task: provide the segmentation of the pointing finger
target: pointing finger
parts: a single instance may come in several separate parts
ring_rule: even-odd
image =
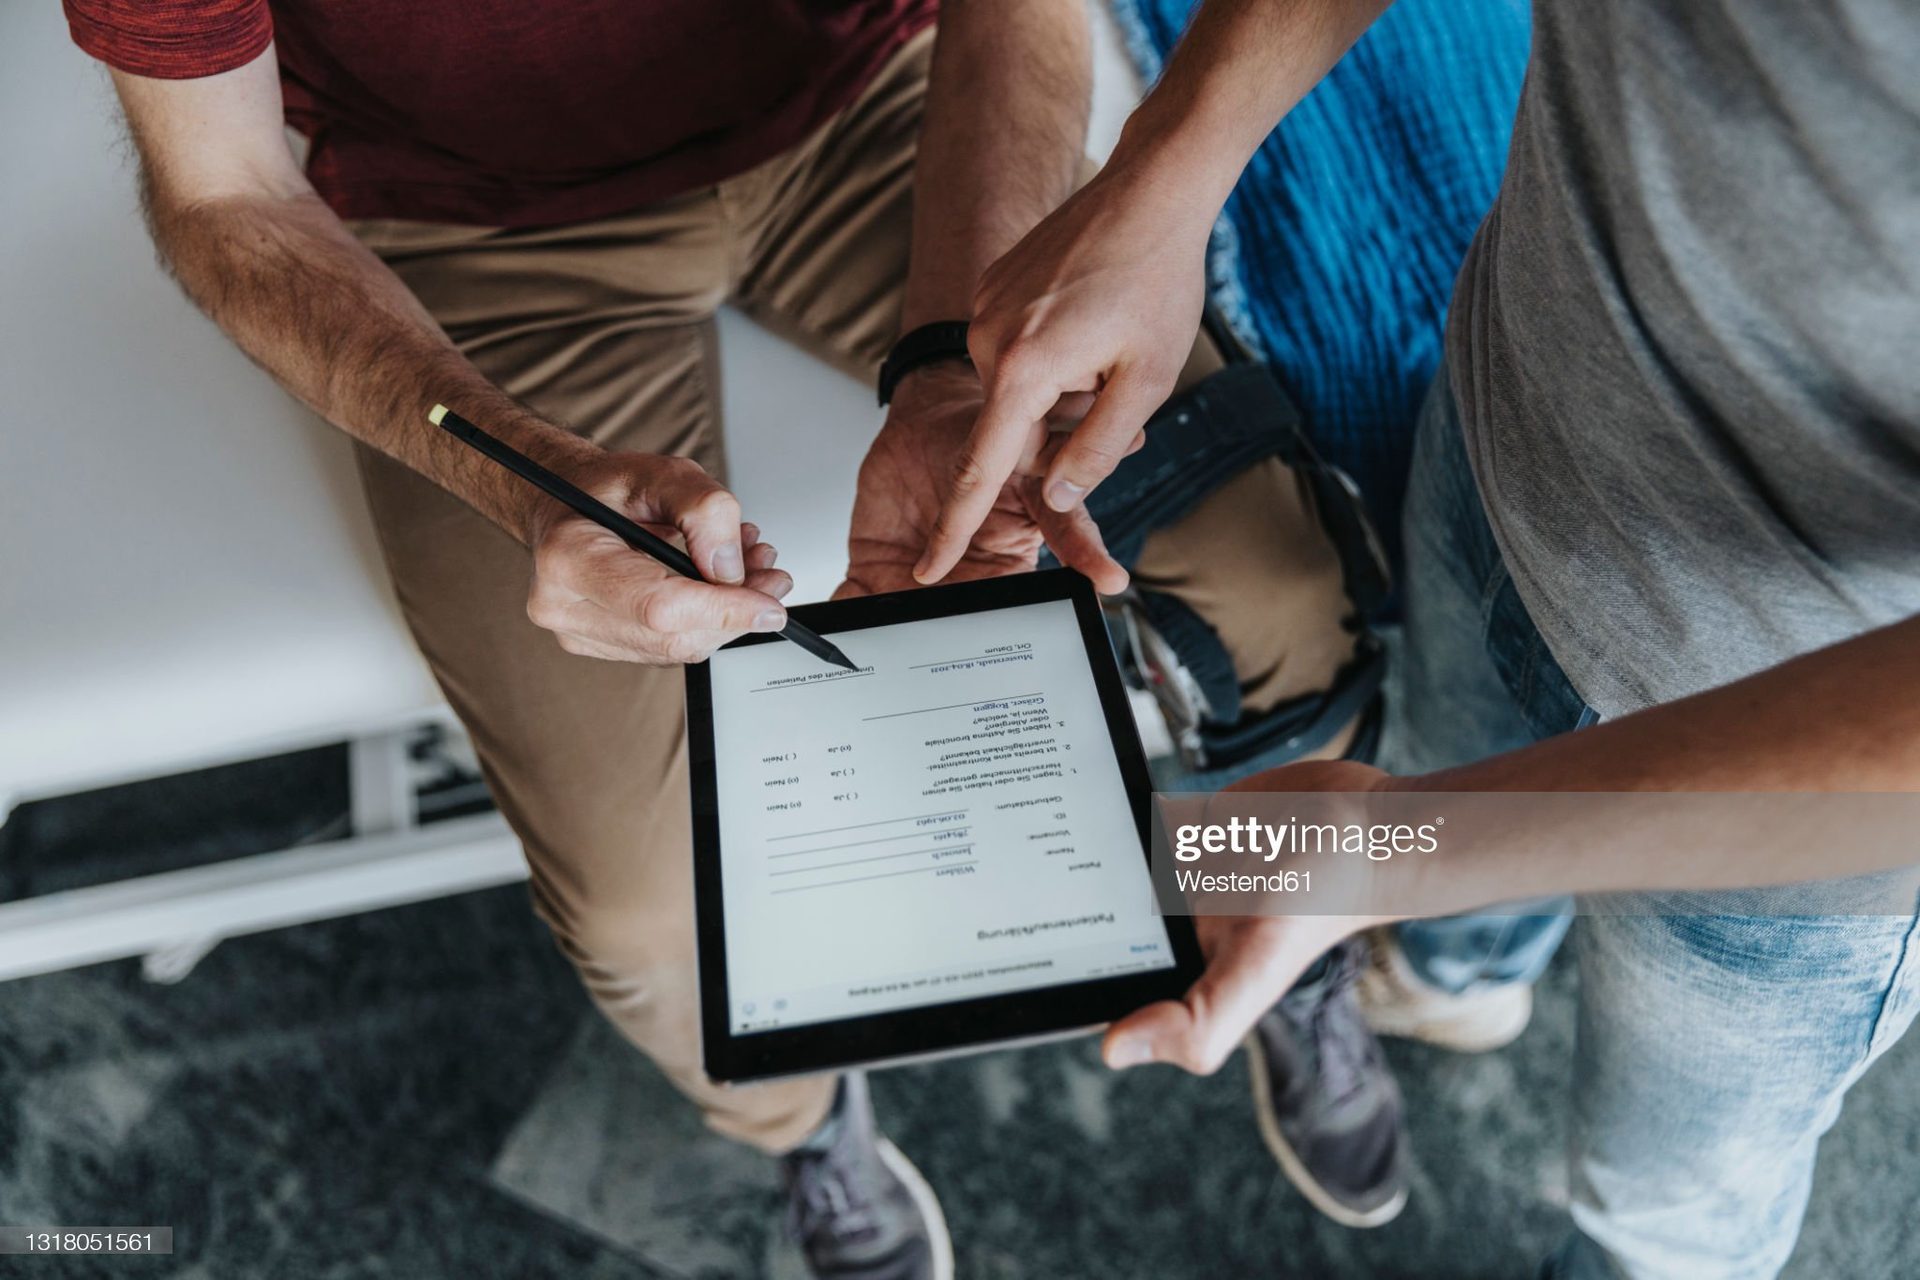
[[[935,582],[946,576],[965,553],[973,537],[993,507],[1008,477],[1012,474],[1032,436],[1043,428],[1044,415],[1057,397],[1055,389],[1043,382],[1006,381],[994,384],[956,465],[951,485],[924,552],[912,576],[923,584]]]

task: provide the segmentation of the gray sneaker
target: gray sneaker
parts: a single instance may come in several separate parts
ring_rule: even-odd
[[[1353,989],[1364,959],[1363,945],[1351,940],[1330,951],[1319,971],[1295,987],[1260,1020],[1245,1041],[1256,1117],[1264,1140],[1287,1177],[1317,1210],[1344,1226],[1358,1228],[1380,1226],[1394,1218],[1405,1205],[1407,1195],[1401,1097],[1378,1043],[1359,1008]]]
[[[952,1280],[954,1256],[939,1201],[921,1174],[893,1144],[877,1133],[864,1074],[856,1072],[843,1076],[834,1111],[815,1140],[781,1158],[789,1202],[789,1229],[802,1250],[813,1275],[821,1280]]]

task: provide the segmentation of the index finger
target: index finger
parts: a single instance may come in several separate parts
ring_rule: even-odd
[[[743,524],[737,498],[699,464],[689,459],[659,459],[639,491],[646,519],[675,525],[685,539],[688,553],[708,581],[724,584],[739,584],[745,579]]]
[[[1058,390],[1041,381],[1016,382],[1002,378],[989,387],[988,398],[958,459],[949,490],[922,556],[912,575],[921,584],[935,583],[947,575],[964,555],[973,537],[994,506],[1004,484],[1022,458],[1029,436],[1042,426],[1046,414],[1058,398]]]

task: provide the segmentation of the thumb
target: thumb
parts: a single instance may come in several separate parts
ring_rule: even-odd
[[[1192,1038],[1192,1014],[1184,1002],[1160,1001],[1140,1009],[1111,1025],[1102,1040],[1102,1058],[1110,1068],[1117,1070],[1166,1059],[1159,1046],[1186,1042]]]
[[[1164,401],[1172,385],[1129,365],[1116,371],[1100,389],[1088,414],[1071,432],[1049,466],[1043,492],[1045,503],[1055,511],[1067,511],[1080,504],[1137,446],[1147,420]]]
[[[1166,1062],[1198,1075],[1210,1075],[1222,1065],[1252,1026],[1292,984],[1306,966],[1285,943],[1285,920],[1262,920],[1241,925],[1215,950],[1204,973],[1180,1001],[1153,1004],[1112,1025],[1103,1041],[1103,1058],[1116,1070],[1149,1062]]]

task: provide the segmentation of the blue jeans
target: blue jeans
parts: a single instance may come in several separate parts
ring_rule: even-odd
[[[1573,1083],[1571,1235],[1543,1267],[1542,1276],[1563,1280],[1746,1280],[1776,1275],[1793,1249],[1810,1188],[1818,1139],[1836,1119],[1847,1088],[1908,1028],[1920,1006],[1920,916],[1804,916],[1783,891],[1641,894],[1626,913],[1583,916],[1576,936],[1582,990]],[[1592,721],[1527,619],[1493,543],[1468,464],[1454,399],[1442,376],[1422,411],[1406,520],[1408,617],[1402,712],[1389,720],[1383,753],[1390,768],[1415,771],[1506,748]],[[1488,949],[1486,920],[1465,919],[1407,926],[1408,951],[1437,981],[1503,977],[1543,965],[1551,944],[1517,944],[1511,936]]]
[[[1389,682],[1379,764],[1393,774],[1417,774],[1467,763],[1592,723],[1595,715],[1576,694],[1536,631],[1506,571],[1467,462],[1454,402],[1443,370],[1425,400],[1416,434],[1404,523],[1404,625]],[[1562,898],[1504,908],[1500,912],[1409,922],[1398,929],[1400,946],[1416,974],[1438,988],[1458,994],[1485,983],[1533,982],[1545,968],[1571,924],[1572,902]]]

